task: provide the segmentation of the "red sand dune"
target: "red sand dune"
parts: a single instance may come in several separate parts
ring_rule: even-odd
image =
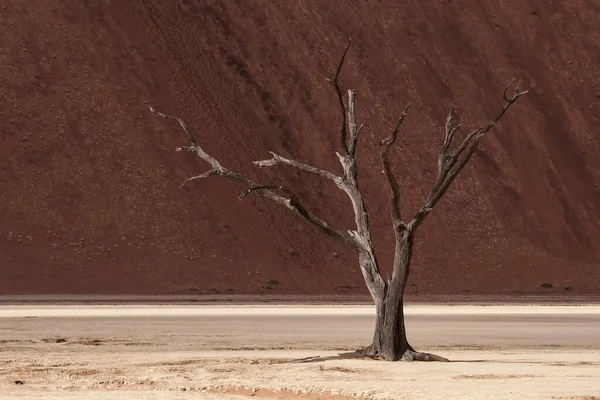
[[[600,6],[594,0],[376,1],[367,2],[323,1],[263,2],[256,0],[160,0],[32,1],[6,0],[0,6],[0,294],[46,293],[364,293],[355,255],[283,210],[257,197],[239,201],[240,187],[217,178],[192,182],[179,189],[184,179],[207,168],[201,161],[173,149],[186,143],[177,125],[150,115],[148,105],[184,117],[207,150],[227,166],[265,182],[277,182],[296,187],[311,209],[341,229],[352,228],[351,208],[344,194],[328,183],[283,167],[260,172],[250,161],[267,158],[269,150],[338,172],[338,112],[331,87],[325,81],[333,72],[348,36],[355,40],[342,79],[344,87],[357,89],[360,122],[367,124],[360,145],[361,186],[368,202],[377,247],[383,261],[390,262],[393,235],[389,223],[388,192],[379,164],[376,140],[388,134],[399,112],[408,101],[413,105],[392,160],[401,183],[404,218],[417,211],[433,181],[446,111],[454,104],[466,129],[480,125],[500,107],[502,87],[515,75],[534,88],[492,132],[446,198],[435,209],[418,236],[410,294],[540,293],[600,293],[600,151],[598,141],[600,121]],[[272,291],[261,287],[269,279],[277,279]],[[540,289],[542,282],[554,283],[555,289]]]

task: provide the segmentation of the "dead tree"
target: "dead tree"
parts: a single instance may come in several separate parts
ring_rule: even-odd
[[[356,252],[363,277],[376,306],[376,324],[372,345],[357,351],[357,355],[376,357],[391,361],[403,360],[434,361],[448,361],[443,357],[415,351],[410,345],[406,337],[403,308],[403,296],[410,269],[415,234],[429,213],[445,194],[460,172],[467,164],[483,137],[496,125],[506,112],[528,90],[520,90],[518,83],[514,86],[514,78],[503,92],[503,105],[495,116],[484,125],[474,130],[464,137],[457,146],[453,146],[454,137],[461,127],[453,122],[453,109],[449,112],[446,120],[444,140],[438,156],[438,175],[422,207],[408,222],[403,221],[400,209],[400,190],[389,160],[389,152],[397,142],[398,133],[405,119],[408,107],[404,109],[390,135],[380,142],[380,155],[384,173],[390,187],[390,200],[392,224],[395,237],[395,252],[392,274],[388,279],[384,279],[372,242],[367,211],[358,183],[358,173],[356,159],[356,149],[363,125],[357,125],[355,94],[354,90],[348,90],[347,104],[344,100],[339,78],[350,44],[350,40],[343,53],[333,79],[328,79],[335,91],[341,112],[341,123],[339,132],[341,139],[341,152],[336,152],[344,172],[339,175],[282,156],[272,152],[270,159],[254,162],[260,167],[270,167],[280,164],[287,165],[331,181],[349,196],[354,212],[356,229],[344,233],[309,211],[293,191],[280,185],[260,184],[224,167],[213,157],[205,152],[199,143],[189,131],[184,121],[178,117],[162,113],[150,108],[153,113],[160,117],[177,121],[183,130],[189,144],[176,150],[186,150],[196,154],[210,165],[210,170],[196,176],[190,177],[186,181],[214,176],[220,176],[241,183],[245,188],[240,197],[255,193],[287,208],[325,233],[341,242]]]

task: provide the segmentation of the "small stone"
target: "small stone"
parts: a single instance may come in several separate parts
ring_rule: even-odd
[[[545,288],[551,288],[554,286],[550,283],[542,283],[540,286],[540,287]]]

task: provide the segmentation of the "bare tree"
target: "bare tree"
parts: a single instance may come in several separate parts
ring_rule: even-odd
[[[333,79],[328,79],[335,91],[341,112],[340,134],[342,152],[336,152],[344,172],[339,175],[282,156],[272,152],[270,159],[254,162],[260,167],[270,167],[280,164],[287,165],[331,181],[348,195],[354,210],[356,229],[345,232],[340,231],[309,211],[293,191],[280,185],[259,184],[222,166],[215,158],[206,153],[189,131],[184,121],[178,117],[162,113],[150,108],[153,113],[160,117],[177,121],[182,128],[189,144],[176,150],[191,151],[210,164],[210,170],[185,181],[216,175],[236,181],[247,187],[239,197],[243,198],[254,192],[289,209],[328,235],[338,240],[356,252],[363,278],[376,306],[376,324],[372,345],[357,351],[356,355],[375,357],[387,360],[449,361],[441,356],[414,351],[406,338],[403,308],[403,296],[410,269],[415,234],[429,213],[447,191],[462,169],[466,166],[481,140],[503,116],[510,106],[528,91],[520,89],[513,79],[503,92],[503,104],[498,113],[484,125],[474,130],[464,137],[457,146],[453,146],[453,140],[460,127],[453,122],[453,109],[449,112],[446,120],[444,140],[438,158],[438,175],[422,207],[408,222],[403,221],[400,210],[400,190],[389,160],[389,152],[397,142],[398,133],[406,117],[408,106],[403,111],[390,135],[380,142],[380,155],[384,173],[390,186],[391,219],[395,237],[395,252],[392,274],[387,280],[382,276],[370,233],[368,213],[358,183],[358,172],[355,155],[359,138],[363,125],[357,125],[355,94],[354,90],[348,90],[347,105],[344,98],[339,78],[351,42],[349,41],[344,51]]]

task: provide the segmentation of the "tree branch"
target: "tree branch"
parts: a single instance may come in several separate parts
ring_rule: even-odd
[[[186,137],[191,144],[183,149],[196,153],[202,159],[211,165],[211,169],[204,173],[187,179],[187,180],[200,179],[215,175],[230,179],[238,182],[246,186],[246,190],[239,196],[242,198],[255,191],[263,197],[268,199],[293,211],[300,217],[316,226],[319,229],[330,236],[335,238],[357,251],[361,249],[360,244],[353,238],[332,227],[322,219],[309,212],[296,195],[290,190],[278,185],[260,185],[245,177],[237,173],[224,168],[216,159],[209,155],[202,149],[197,141],[190,133],[185,123],[181,118],[159,112],[150,107],[151,112],[162,118],[173,120],[177,121],[183,129]],[[287,197],[282,196],[274,192],[274,190],[282,191]]]
[[[341,112],[341,122],[340,129],[341,143],[344,153],[348,153],[349,149],[348,148],[346,139],[347,135],[346,116],[346,110],[343,98],[342,91],[338,79],[344,63],[346,55],[351,45],[351,41],[349,38],[347,45],[343,53],[337,69],[333,79],[334,80],[328,79],[326,80],[333,85],[335,89],[337,96]]]
[[[454,108],[451,108],[448,114],[445,127],[445,139],[438,158],[438,174],[442,174],[444,169],[449,165],[447,164],[451,161],[451,157],[448,154],[448,150],[451,145],[454,135],[460,127],[460,124],[455,126],[453,124],[453,116]]]
[[[339,186],[341,183],[341,177],[338,176],[328,171],[324,170],[290,159],[281,156],[273,152],[269,152],[273,157],[270,159],[258,161],[253,162],[260,167],[268,167],[273,166],[277,164],[282,164],[294,167],[303,171],[305,171],[332,181]]]
[[[356,230],[348,232],[360,246],[359,257],[359,263],[367,286],[374,300],[378,301],[378,294],[384,290],[385,283],[379,270],[379,266],[372,241],[369,225],[369,221],[367,209],[362,195],[358,185],[358,170],[355,157],[356,146],[362,126],[356,127],[355,102],[355,92],[349,89],[348,94],[348,101],[349,107],[348,116],[351,126],[351,144],[349,149],[343,154],[336,152],[343,169],[344,173],[339,186],[347,195],[351,201],[355,217]],[[335,88],[339,91],[339,85]]]
[[[285,191],[285,187],[284,189],[281,185],[256,185],[249,187],[240,194],[238,198],[243,199],[250,194],[255,191],[266,190],[280,190]]]
[[[214,175],[214,171],[212,169],[204,173],[191,177],[187,178],[179,187],[180,188],[184,186],[188,181],[205,178],[210,176]]]
[[[350,145],[348,151],[348,153],[355,157],[356,150],[359,136],[364,126],[363,125],[357,126],[356,122],[355,101],[355,90],[348,90],[348,100],[349,104],[348,109],[348,126],[350,134]]]
[[[150,106],[149,108],[151,112],[160,117],[165,119],[174,120],[178,122],[182,128],[186,137],[186,139],[192,143],[193,144],[197,144],[196,140],[195,139],[190,133],[184,121],[180,118],[176,116],[165,114],[160,112],[156,110],[152,107]],[[181,150],[181,147],[176,150]]]
[[[405,226],[401,219],[400,202],[400,192],[398,184],[391,169],[389,161],[389,150],[396,142],[398,132],[404,121],[407,114],[408,109],[410,105],[407,105],[404,109],[392,133],[386,138],[380,142],[381,149],[380,154],[384,173],[390,186],[391,192],[390,200],[392,212],[392,223],[398,240],[399,230]]]
[[[520,90],[518,81],[511,96],[507,97],[507,93],[514,83],[515,79],[513,78],[503,92],[503,99],[504,103],[498,113],[484,125],[474,130],[465,137],[455,151],[450,153],[451,142],[460,125],[454,126],[452,122],[452,115],[453,111],[451,109],[446,121],[446,132],[445,139],[438,158],[438,176],[432,187],[424,204],[407,227],[413,232],[420,225],[431,210],[444,195],[456,178],[462,169],[466,166],[481,140],[501,119],[509,108],[522,96],[528,93],[529,89],[525,90]]]
[[[334,87],[338,100],[341,113],[341,124],[340,129],[342,148],[341,154],[336,152],[343,169],[344,173],[338,186],[347,194],[351,202],[355,216],[356,230],[348,233],[358,245],[359,264],[364,278],[370,293],[375,301],[379,299],[378,294],[384,290],[385,283],[380,273],[377,259],[374,249],[369,228],[368,212],[358,185],[358,175],[355,154],[359,136],[363,127],[356,124],[355,101],[355,93],[352,89],[348,91],[348,110],[346,110],[341,87],[338,80],[347,53],[351,45],[351,41],[349,39],[335,74],[333,80],[327,79]],[[350,147],[347,143],[347,123],[350,123]]]

